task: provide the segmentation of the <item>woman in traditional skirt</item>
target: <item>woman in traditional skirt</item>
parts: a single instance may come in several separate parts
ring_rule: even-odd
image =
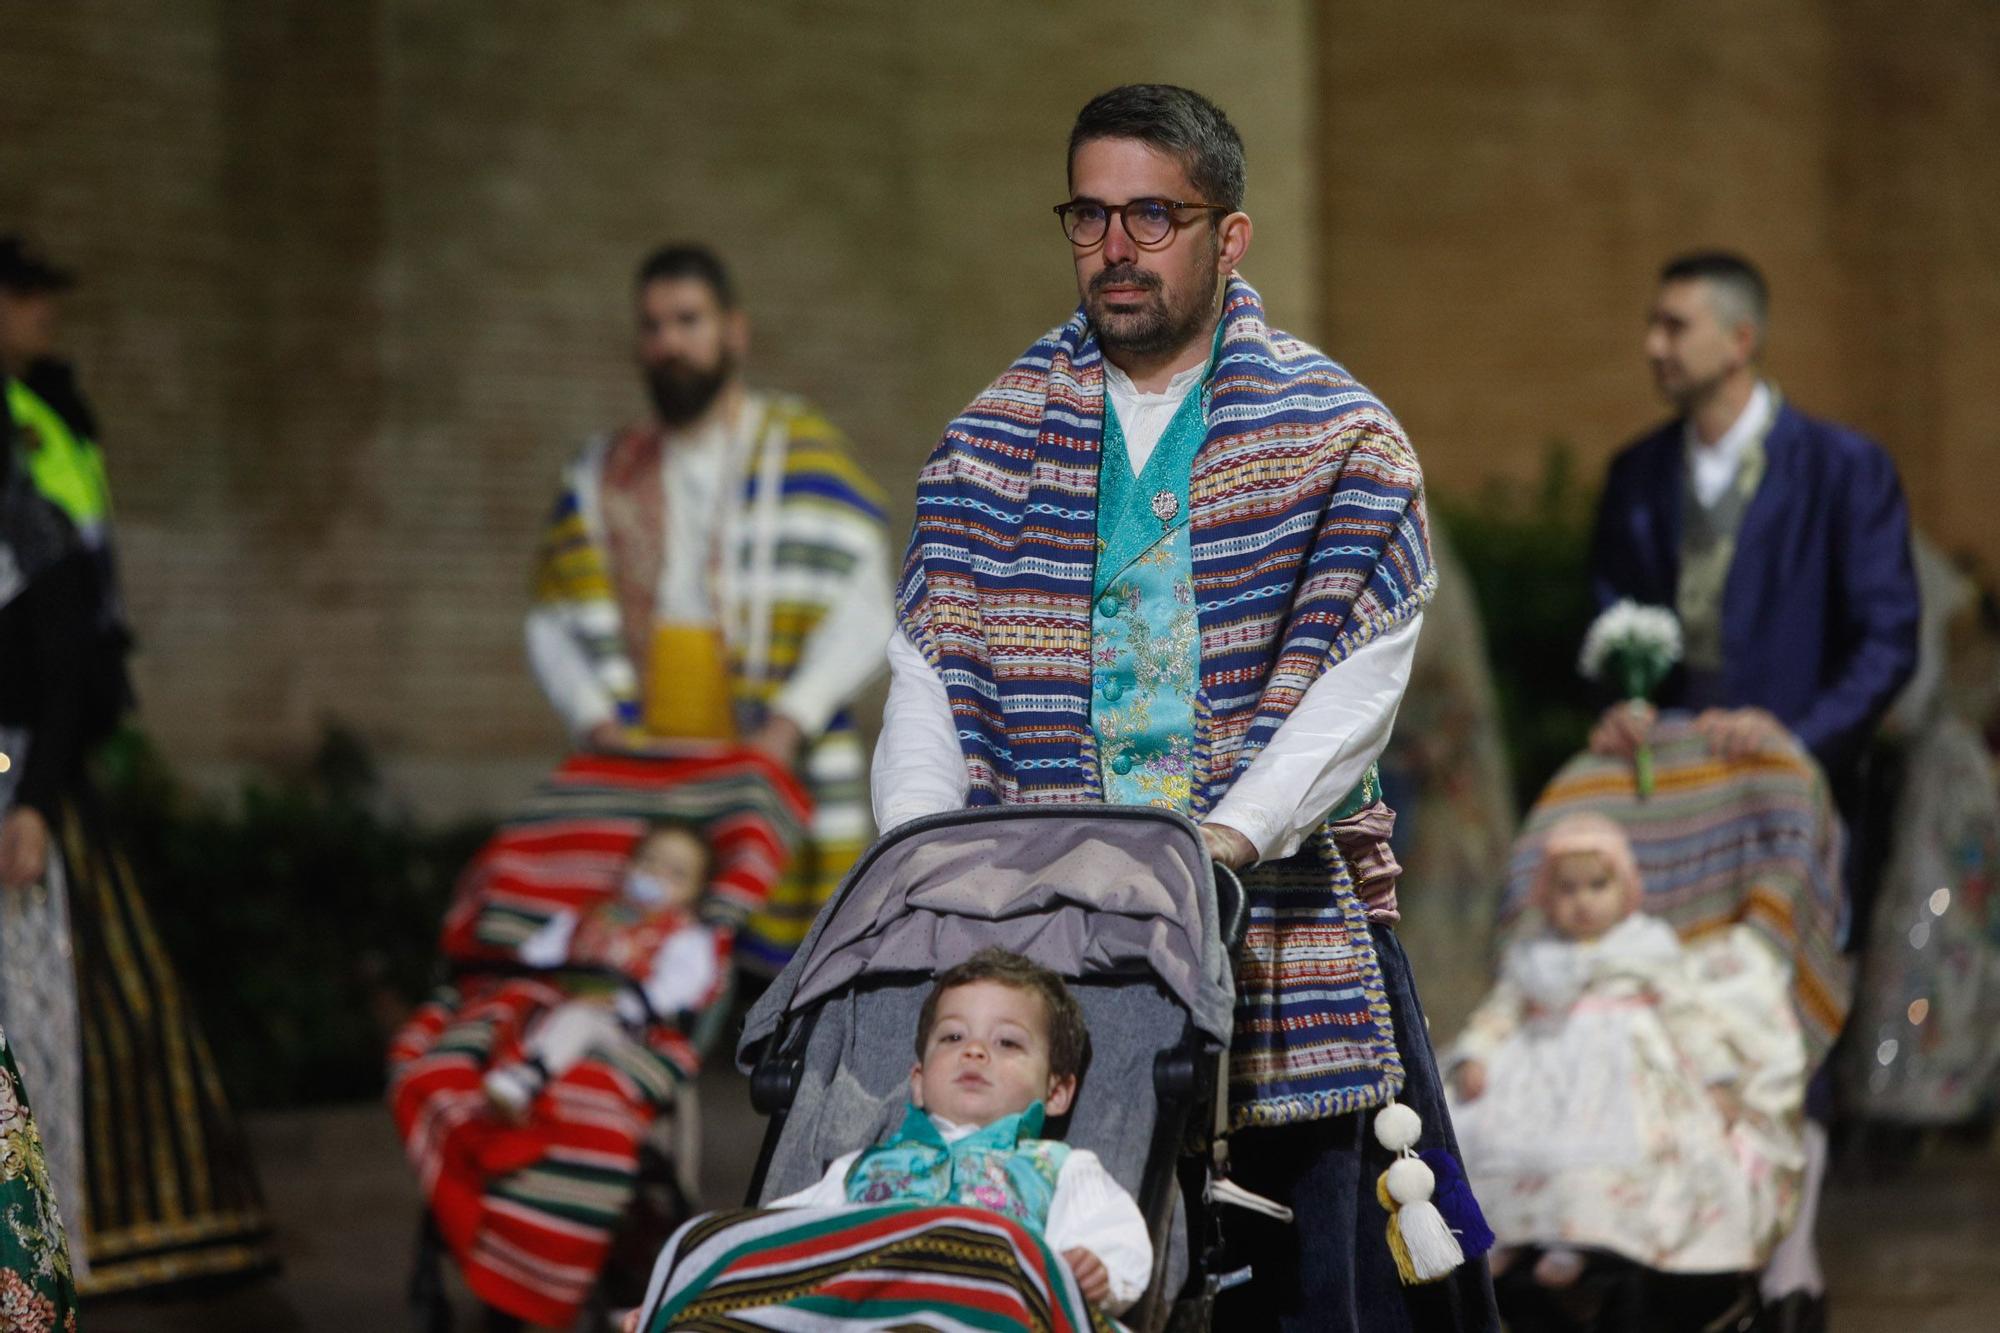
[[[0,1324],[19,1333],[75,1333],[77,1299],[62,1221],[52,1193],[44,1152],[4,1031],[0,1033],[0,1224],[0,1316]]]
[[[0,417],[0,1018],[37,1104],[56,1198],[71,1223],[78,1288],[87,1295],[270,1267],[273,1261],[263,1203],[209,1053],[86,776],[86,755],[114,728],[125,701],[122,641],[107,564],[29,468],[49,439]]]

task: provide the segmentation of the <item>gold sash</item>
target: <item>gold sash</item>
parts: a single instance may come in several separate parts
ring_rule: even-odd
[[[648,734],[662,739],[728,741],[735,739],[732,693],[726,653],[721,633],[713,623],[663,622],[655,625],[643,697],[643,727]]]

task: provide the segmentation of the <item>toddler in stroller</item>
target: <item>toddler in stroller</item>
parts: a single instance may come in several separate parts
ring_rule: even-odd
[[[1539,1248],[1532,1275],[1542,1287],[1565,1288],[1582,1276],[1589,1252],[1616,1254],[1663,1272],[1728,1273],[1755,1268],[1779,1221],[1758,1185],[1775,1167],[1758,1134],[1757,1111],[1782,1124],[1802,1088],[1804,1051],[1786,1001],[1786,979],[1776,955],[1751,940],[1733,946],[1740,982],[1724,992],[1665,922],[1640,910],[1643,891],[1630,843],[1617,824],[1604,815],[1577,812],[1556,823],[1547,836],[1534,899],[1552,930],[1510,946],[1496,988],[1475,1012],[1447,1059],[1454,1121],[1474,1184],[1502,1247],[1492,1255],[1496,1275],[1522,1256],[1522,1246]]]
[[[1472,1179],[1503,1246],[1577,1248],[1586,1261],[1573,1286],[1544,1286],[1527,1254],[1496,1281],[1508,1327],[1518,1330],[1733,1328],[1756,1311],[1756,1275],[1801,1209],[1806,1156],[1801,1124],[1807,1071],[1822,1060],[1845,1011],[1850,975],[1839,949],[1841,837],[1824,781],[1807,756],[1788,743],[1742,758],[1720,758],[1690,720],[1667,716],[1654,729],[1654,789],[1639,798],[1630,761],[1582,753],[1555,776],[1530,813],[1516,846],[1498,924],[1509,955],[1493,1000],[1454,1053],[1488,1063],[1485,1092],[1455,1116]],[[1640,911],[1591,944],[1565,939],[1548,911],[1552,870],[1588,843],[1582,867],[1618,866],[1611,877],[1641,890]],[[1560,1072],[1510,1081],[1547,1099],[1564,1077],[1578,1117],[1524,1110],[1500,1083],[1500,1065],[1533,1048]],[[1597,1062],[1561,1039],[1572,1013],[1605,1042]],[[1542,1273],[1561,1280],[1560,1262]]]
[[[688,1030],[693,1016],[716,998],[728,936],[697,922],[693,916],[714,859],[701,827],[689,821],[662,821],[652,824],[636,843],[616,894],[585,911],[561,908],[521,944],[518,955],[525,966],[542,970],[585,969],[575,995],[537,1016],[522,1042],[519,1057],[494,1065],[482,1081],[488,1099],[505,1119],[520,1121],[551,1078],[559,1078],[589,1055],[607,1058],[633,1042],[643,1043],[648,1026],[666,1021]]]
[[[1136,1302],[1151,1275],[1152,1248],[1136,1203],[1090,1151],[1038,1136],[1046,1120],[1065,1116],[1075,1096],[1088,1040],[1081,1009],[1057,975],[1016,954],[991,947],[939,975],[919,1017],[908,1107],[901,1124],[886,1142],[836,1158],[818,1184],[773,1202],[775,1208],[894,1202],[973,1205],[1002,1213],[1038,1232],[1070,1268],[1087,1299],[1118,1314]]]
[[[1229,1037],[1233,997],[1227,945],[1242,934],[1242,895],[1232,880],[1217,881],[1195,827],[1172,813],[1127,808],[1030,807],[956,813],[910,823],[875,845],[821,916],[798,956],[750,1012],[740,1050],[759,1109],[773,1116],[749,1199],[764,1209],[703,1217],[687,1225],[661,1255],[637,1328],[699,1327],[725,1309],[735,1326],[790,1326],[804,1310],[830,1322],[877,1319],[885,1302],[945,1319],[974,1301],[993,1319],[1047,1327],[1091,1327],[1104,1317],[1077,1299],[1098,1280],[1114,1304],[1137,1297],[1127,1316],[1134,1327],[1158,1327],[1193,1263],[1197,1304],[1215,1290],[1201,1269],[1212,1253],[1204,1210],[1219,1062]],[[932,1100],[926,1069],[945,1026],[923,1022],[934,978],[994,947],[1020,954],[1065,978],[1092,1036],[1089,1076],[1076,1083],[1035,1070],[1044,1110],[1065,1121],[1063,1163],[1039,1186],[1015,1172],[1011,1187],[1051,1195],[1045,1240],[1007,1226],[1006,1212],[942,1210],[953,1237],[931,1251],[967,1245],[968,1222],[986,1235],[975,1281],[954,1275],[951,1264],[913,1265],[925,1242],[910,1231],[930,1210],[867,1208],[869,1191],[904,1193],[875,1174],[900,1175],[901,1154],[937,1153],[921,1121],[911,1124],[911,1099]],[[840,1221],[773,1207],[836,1198],[863,1204]],[[921,1027],[929,1034],[924,1060],[913,1072],[906,1034]],[[1044,1152],[1038,1130],[1013,1127],[1016,1150]],[[789,1241],[785,1265],[766,1263],[776,1236]],[[1052,1263],[1054,1248],[1091,1253]],[[983,1204],[978,1186],[955,1196]],[[885,1231],[897,1249],[873,1249]]]
[[[631,1303],[662,1237],[688,1213],[699,1159],[693,1081],[704,1044],[722,1025],[730,976],[723,944],[779,875],[811,812],[799,784],[767,760],[742,751],[680,758],[574,757],[564,763],[472,859],[446,919],[442,946],[449,977],[391,1041],[390,1104],[427,1204],[411,1294],[435,1329],[451,1326],[442,1258],[449,1257],[492,1319],[567,1329],[585,1307]],[[643,900],[676,892],[633,877],[630,871],[693,853],[702,863],[693,912]],[[696,956],[688,990],[674,995],[657,965],[683,950]],[[662,824],[696,829],[696,836],[654,834]],[[487,1077],[498,1070],[516,1087],[495,1092]],[[627,1020],[619,1022],[614,996],[627,993]],[[522,1107],[509,1117],[495,1114],[497,1103]],[[636,991],[654,990],[639,1014]],[[539,1052],[542,1070],[521,1066]]]

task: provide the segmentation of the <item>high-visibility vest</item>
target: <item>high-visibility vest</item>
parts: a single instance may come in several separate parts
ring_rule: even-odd
[[[78,435],[64,418],[22,382],[10,379],[6,386],[8,405],[17,429],[27,436],[21,456],[38,490],[70,518],[89,547],[99,547],[105,539],[111,511],[108,483],[101,450],[95,443]]]

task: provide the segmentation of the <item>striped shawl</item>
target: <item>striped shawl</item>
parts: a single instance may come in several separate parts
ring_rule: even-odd
[[[1323,672],[1418,612],[1434,590],[1418,461],[1393,417],[1374,396],[1314,348],[1267,327],[1256,291],[1231,277],[1217,361],[1205,390],[1206,438],[1192,466],[1189,495],[1193,575],[1201,637],[1192,806],[1197,819],[1211,809]],[[1081,310],[1031,348],[953,422],[919,475],[916,523],[899,590],[900,622],[947,687],[976,805],[1101,801],[1091,726],[1091,613],[1105,379],[1099,346]],[[1348,868],[1324,831],[1296,856],[1252,872],[1252,921],[1241,965],[1231,1088],[1237,1123],[1282,1123],[1373,1106],[1400,1086],[1402,1074],[1371,940]]]
[[[855,463],[841,434],[825,417],[799,399],[756,395],[750,406],[762,414],[742,481],[742,524],[718,578],[732,684],[738,719],[755,718],[778,697],[831,608],[884,540],[883,496]],[[775,974],[803,938],[814,916],[869,840],[864,758],[851,713],[843,706],[799,763],[815,807],[809,836],[738,939],[738,961],[755,971]],[[612,439],[595,439],[566,470],[564,488],[544,531],[535,578],[536,615],[557,620],[590,659],[594,676],[628,723],[639,721],[641,683],[625,647],[599,498],[604,461]]]

